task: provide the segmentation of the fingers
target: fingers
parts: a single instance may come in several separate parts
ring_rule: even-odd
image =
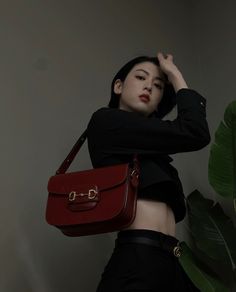
[[[164,55],[160,52],[157,53],[157,59],[158,57],[159,61],[163,59],[164,59]]]
[[[162,52],[158,52],[157,54],[157,58],[160,60],[166,59],[173,60],[173,55],[171,54],[163,54]]]

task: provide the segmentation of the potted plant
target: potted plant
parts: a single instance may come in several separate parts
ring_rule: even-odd
[[[213,292],[236,291],[236,229],[230,217],[226,215],[223,209],[219,203],[203,196],[198,190],[195,190],[186,197],[188,220],[187,228],[190,239],[189,246],[185,241],[181,242],[183,253],[180,258],[180,262],[186,272],[196,286],[203,292]],[[234,211],[236,211],[236,101],[232,101],[227,107],[224,114],[224,121],[221,121],[215,133],[215,142],[211,145],[208,166],[208,179],[210,184],[218,195],[228,199],[232,199],[233,203]]]

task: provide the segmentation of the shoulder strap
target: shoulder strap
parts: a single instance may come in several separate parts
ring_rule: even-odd
[[[87,129],[86,129],[79,138],[78,140],[72,148],[71,150],[56,172],[56,175],[60,174],[64,174],[67,170],[71,164],[78,152],[82,146],[87,137]],[[137,154],[134,154],[133,159],[134,164],[137,165],[138,160],[137,159]]]
[[[68,169],[76,155],[80,149],[87,137],[87,128],[80,137],[73,147],[70,152],[60,166],[56,172],[56,174],[61,174],[65,173],[67,169]]]

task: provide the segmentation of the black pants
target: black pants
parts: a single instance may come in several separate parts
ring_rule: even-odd
[[[123,292],[128,291],[133,292],[137,291],[154,292],[186,292],[197,292],[201,291],[195,287],[183,269],[178,260],[172,251],[178,241],[176,238],[157,231],[142,229],[133,229],[129,230],[123,230],[118,232],[114,249],[112,254],[103,272],[99,283],[96,292]],[[129,242],[131,240],[140,236],[154,240],[158,246],[161,242],[162,247],[158,247],[153,245],[143,243]]]

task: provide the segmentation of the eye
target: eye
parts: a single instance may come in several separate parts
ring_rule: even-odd
[[[135,77],[141,80],[144,80],[145,78],[143,76],[138,75]]]
[[[155,84],[155,85],[157,88],[162,89],[163,87],[159,84]]]

